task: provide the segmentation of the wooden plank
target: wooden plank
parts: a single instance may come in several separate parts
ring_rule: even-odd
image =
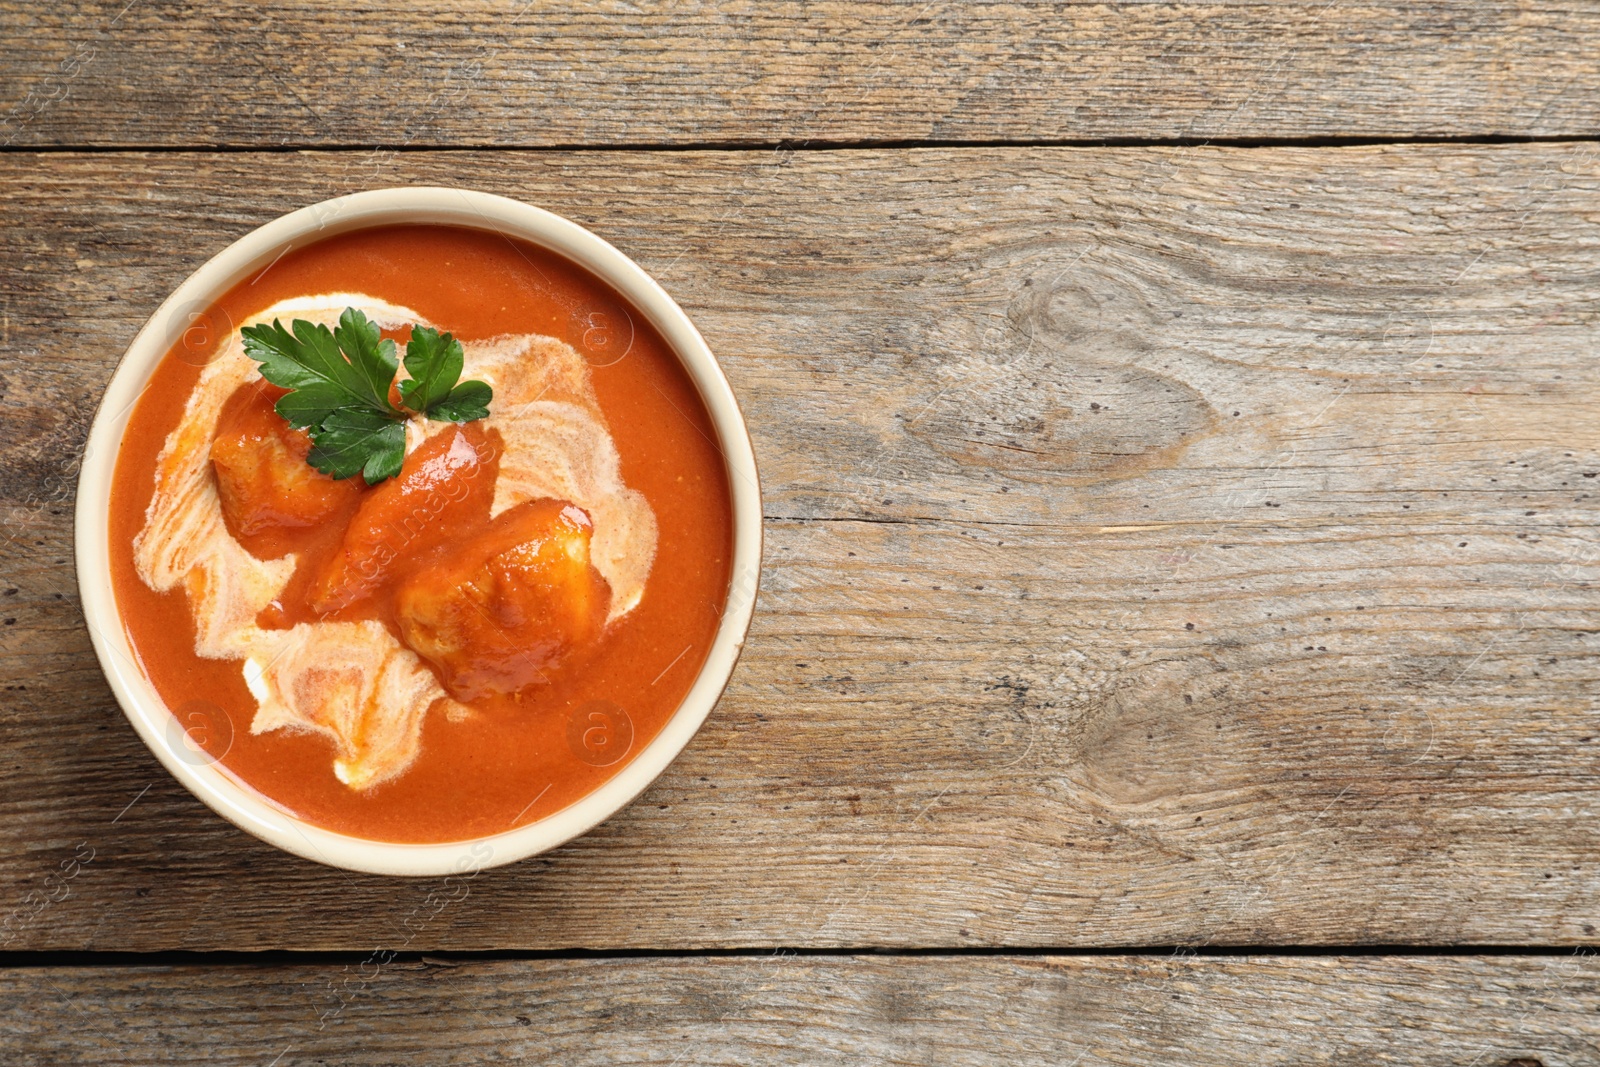
[[[1600,883],[1595,864],[1599,557],[1593,533],[1600,455],[1593,342],[1600,299],[1600,159],[1593,144],[1444,148],[806,152],[777,165],[748,153],[415,154],[369,169],[348,154],[12,155],[0,162],[3,421],[0,491],[11,519],[0,635],[0,890],[11,949],[835,946],[1594,942]],[[717,350],[747,410],[765,480],[769,541],[758,618],[732,687],[693,746],[636,805],[570,848],[474,880],[469,898],[434,911],[439,886],[350,876],[276,854],[206,812],[143,751],[100,680],[74,596],[69,513],[74,456],[102,385],[141,320],[195,265],[253,224],[325,195],[389,182],[468,183],[520,196],[590,224],[662,278]],[[45,881],[82,843],[95,852],[70,881]]]
[[[1411,1067],[1546,1067],[1593,1062],[1600,973],[1592,957],[1341,958],[1039,957],[778,957],[652,958],[474,962],[365,960],[323,965],[33,968],[0,972],[0,1038],[14,1058],[31,1062],[267,1064],[308,1063],[810,1064],[819,1062],[975,1065],[1158,1065],[1396,1064]]]
[[[264,10],[242,0],[183,5],[147,0],[77,0],[56,4],[0,0],[0,142],[16,145],[533,145],[769,143],[784,141],[1071,139],[1215,140],[1336,136],[1396,137],[1588,135],[1600,125],[1600,10],[1539,0],[1515,4],[1301,0],[1279,3],[923,2],[696,0],[666,4],[529,3],[525,0],[372,0],[355,8],[297,0]]]

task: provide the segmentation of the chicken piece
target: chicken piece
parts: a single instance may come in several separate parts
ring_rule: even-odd
[[[493,693],[509,693],[546,678],[546,673],[594,642],[605,628],[611,589],[590,561],[591,521],[581,509],[564,501],[540,500],[517,505],[496,518],[489,528],[460,547],[446,562],[415,574],[402,584],[396,596],[396,618],[405,643],[440,670],[445,687],[460,700],[471,700]]]
[[[312,527],[345,509],[364,489],[359,479],[335,480],[306,463],[312,444],[307,432],[293,428],[273,408],[285,391],[259,381],[242,385],[223,405],[209,453],[225,522],[236,537],[248,537],[275,529]]]
[[[477,422],[451,426],[425,441],[406,457],[400,474],[368,491],[347,528],[340,548],[328,558],[316,577],[308,600],[313,610],[324,614],[356,603],[384,584],[397,565],[425,554],[468,530],[481,528],[488,520],[500,448]]]

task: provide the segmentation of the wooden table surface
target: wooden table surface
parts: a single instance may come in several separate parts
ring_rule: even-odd
[[[1600,7],[1550,2],[872,3],[368,1],[360,5],[0,1],[0,505],[0,1060],[7,1063],[1116,1064],[1411,1064],[1520,1067],[1600,1063],[1600,659],[1600,419]],[[254,226],[329,195],[406,183],[461,184],[525,199],[592,227],[655,275],[698,323],[742,400],[763,472],[767,549],[752,639],[725,697],[682,757],[634,805],[572,845],[452,888],[338,872],[276,852],[213,815],[166,774],[130,729],[99,673],[76,597],[71,514],[77,464],[100,393],[134,332],[189,271]]]

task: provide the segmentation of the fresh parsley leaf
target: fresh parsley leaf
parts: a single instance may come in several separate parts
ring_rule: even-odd
[[[345,393],[327,382],[314,382],[309,385],[296,389],[280,398],[274,406],[276,412],[296,428],[315,428],[334,412],[342,409],[346,401]]]
[[[492,389],[487,383],[477,380],[471,380],[461,383],[451,390],[446,398],[431,407],[426,414],[435,421],[461,423],[489,417],[488,405],[492,398]]]
[[[464,422],[487,417],[493,389],[480,380],[457,383],[464,366],[464,354],[460,342],[447,332],[442,334],[432,328],[415,326],[408,341],[404,364],[411,378],[400,385],[402,401],[408,408],[436,421]]]
[[[242,332],[246,354],[261,363],[261,374],[268,382],[293,391],[276,405],[279,414],[299,429],[318,425],[336,409],[364,408],[393,417],[400,417],[388,398],[397,367],[394,341],[380,338],[379,329],[357,309],[346,308],[335,331],[300,318],[292,321],[292,333],[278,322],[245,327]]]
[[[313,446],[306,460],[318,470],[337,479],[348,478],[360,472],[370,486],[399,473],[405,454],[405,424],[377,413],[357,408],[335,410],[320,426],[311,430]]]
[[[390,400],[390,388],[394,380],[398,366],[395,341],[381,338],[379,328],[358,309],[346,307],[333,334],[338,345],[360,377],[363,386],[362,399],[375,410],[390,413],[395,412]]]
[[[405,420],[412,412],[436,421],[465,422],[488,417],[492,388],[483,381],[458,382],[465,365],[463,347],[450,333],[414,325],[403,362],[410,377],[398,385],[402,407],[393,404],[389,395],[398,370],[397,347],[357,308],[345,308],[335,329],[298,318],[286,329],[279,320],[242,329],[245,354],[260,363],[262,377],[287,390],[274,409],[294,427],[308,430],[314,444],[306,460],[319,471],[341,480],[361,473],[370,486],[399,473],[405,456]]]
[[[446,398],[459,378],[464,366],[464,354],[461,344],[448,332],[442,334],[431,328],[414,326],[406,350],[404,365],[411,378],[401,384],[401,397],[406,406],[414,411],[426,412],[435,404]]]

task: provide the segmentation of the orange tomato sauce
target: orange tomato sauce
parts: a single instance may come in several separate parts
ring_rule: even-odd
[[[173,711],[199,706],[223,717],[192,736],[236,779],[285,811],[335,832],[386,842],[446,842],[497,833],[546,817],[600,787],[651,741],[677,709],[709,652],[729,589],[732,543],[731,497],[715,429],[693,384],[663,339],[606,284],[554,254],[497,233],[447,226],[395,226],[365,229],[290,250],[258,276],[239,284],[202,315],[160,363],[131,414],[116,465],[109,520],[114,588],[126,630],[146,675]],[[473,699],[476,716],[454,722],[435,705],[423,724],[421,754],[403,774],[358,793],[334,778],[332,741],[309,732],[249,732],[257,703],[245,685],[239,660],[206,660],[194,654],[195,628],[184,592],[155,593],[136,574],[132,546],[153,496],[156,459],[210,356],[250,316],[285,298],[340,291],[362,293],[409,308],[468,343],[510,333],[539,333],[566,341],[590,361],[594,389],[621,458],[624,481],[647,498],[658,523],[657,553],[641,602],[570,667],[514,694]],[[297,551],[302,561],[282,600],[303,596],[307,576],[338,547],[353,501],[335,522],[241,541],[261,557]],[[381,598],[374,606],[338,615],[378,617],[395,629]]]

